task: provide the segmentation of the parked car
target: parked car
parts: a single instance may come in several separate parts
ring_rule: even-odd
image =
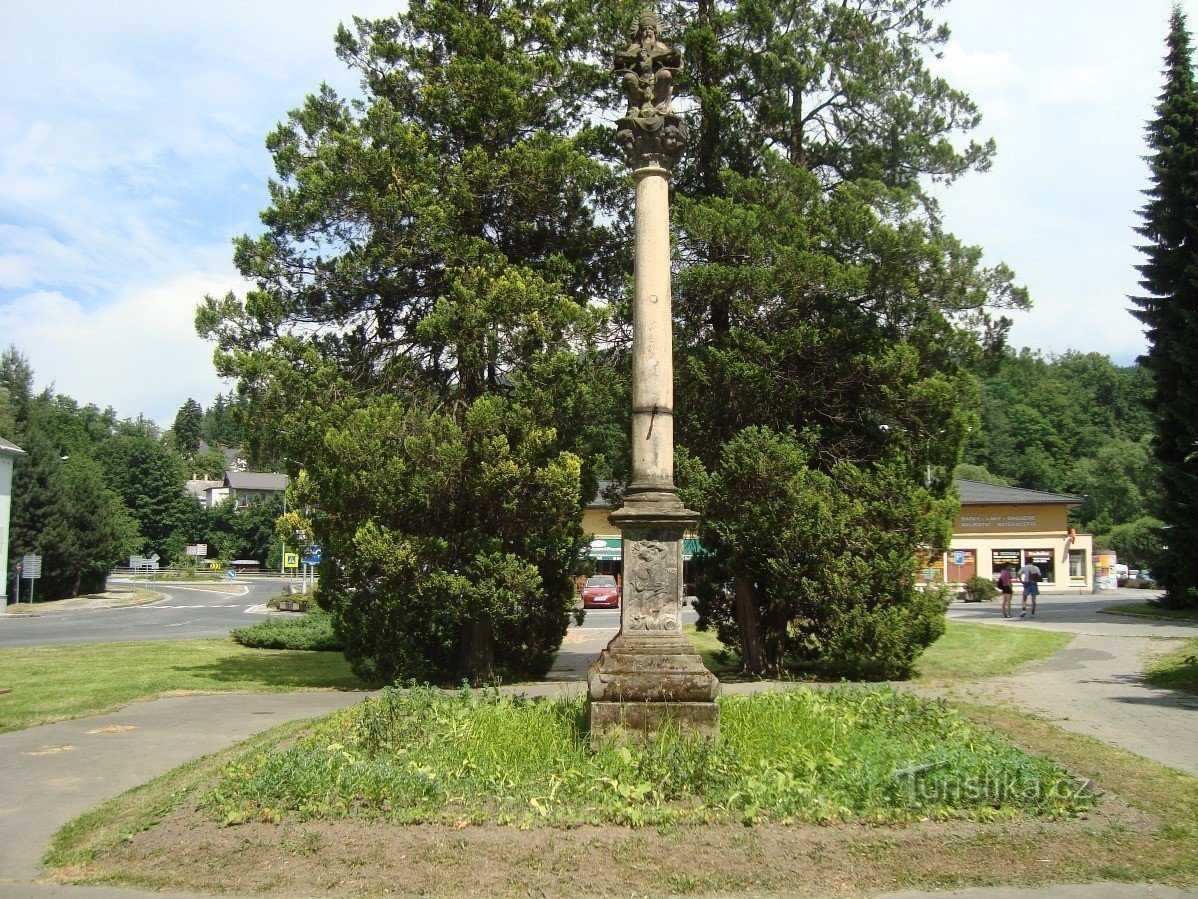
[[[582,589],[582,600],[584,608],[619,608],[619,589],[615,577],[610,575],[595,575],[587,579]]]

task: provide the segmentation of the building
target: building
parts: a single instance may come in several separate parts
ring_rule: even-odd
[[[1092,592],[1094,588],[1093,539],[1091,535],[1077,534],[1068,524],[1068,510],[1083,503],[1081,497],[983,483],[957,478],[962,507],[953,523],[953,535],[949,550],[939,559],[932,559],[924,574],[927,580],[963,583],[975,575],[996,579],[1003,566],[1009,564],[1016,571],[1029,561],[1042,571],[1041,589],[1042,593],[1075,593]]]
[[[210,508],[228,499],[234,500],[237,509],[243,509],[266,501],[285,490],[288,483],[288,476],[280,473],[231,470],[227,472],[218,486],[209,487],[206,491],[207,500],[206,505]]]
[[[0,437],[0,584],[5,592],[5,603],[9,594],[10,585],[8,560],[10,535],[12,480],[13,464],[17,457],[25,455],[24,451],[17,446]]]
[[[1005,563],[1017,570],[1030,560],[1042,570],[1041,592],[1046,593],[1078,593],[1094,591],[1093,536],[1075,534],[1068,524],[1068,510],[1082,503],[1081,497],[987,484],[956,478],[962,508],[953,522],[953,537],[948,552],[928,560],[923,572],[923,582],[962,584],[974,575],[995,579]],[[619,530],[609,521],[611,484],[606,481],[584,512],[583,531],[592,537],[587,553],[597,573],[620,575],[622,568]],[[684,561],[688,563],[700,548],[698,539],[688,538],[684,542]],[[692,580],[687,563],[687,583]]]
[[[210,491],[224,488],[224,480],[193,478],[186,481],[184,485],[185,491],[196,499],[201,506],[209,507]]]

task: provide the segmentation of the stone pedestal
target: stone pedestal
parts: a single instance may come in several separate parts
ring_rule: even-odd
[[[632,477],[623,506],[609,517],[622,531],[623,578],[621,604],[621,629],[589,671],[590,729],[592,747],[621,732],[626,738],[652,740],[663,727],[712,740],[718,733],[718,683],[681,631],[684,534],[695,527],[699,517],[681,504],[673,482],[673,395],[668,170],[653,162],[636,169],[636,246],[633,315],[633,370]]]

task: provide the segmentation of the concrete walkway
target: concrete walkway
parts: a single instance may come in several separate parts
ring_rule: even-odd
[[[15,882],[36,878],[39,862],[53,833],[67,822],[100,803],[192,759],[208,754],[287,721],[319,715],[360,701],[364,694],[353,692],[306,692],[286,694],[232,694],[174,697],[133,704],[118,712],[0,734],[0,884],[0,896],[17,896]]]
[[[1198,777],[1198,760],[1193,751],[1198,742],[1198,697],[1151,686],[1142,676],[1143,666],[1154,655],[1179,645],[1182,638],[1198,637],[1198,622],[1174,622],[1100,613],[1099,609],[1117,602],[1144,601],[1144,591],[1122,591],[1118,594],[1042,598],[1036,617],[1003,619],[996,604],[955,604],[949,610],[949,619],[989,624],[999,627],[1027,627],[1075,634],[1070,645],[1047,660],[1015,675],[985,681],[985,700],[1005,700],[1049,718],[1063,728],[1108,742]],[[1016,597],[1013,614],[1019,615],[1019,601]]]

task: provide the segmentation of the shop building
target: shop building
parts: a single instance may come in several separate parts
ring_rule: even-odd
[[[1042,571],[1041,592],[1051,594],[1092,592],[1094,587],[1093,536],[1074,533],[1068,522],[1068,510],[1081,504],[1079,497],[956,479],[962,506],[953,524],[953,536],[948,552],[930,559],[922,573],[925,582],[962,584],[977,575],[995,580],[1004,565],[1010,564],[1014,573],[1030,560]],[[601,489],[584,511],[583,529],[591,541],[587,551],[593,572],[618,576],[622,573],[620,533],[607,517],[614,507],[607,495],[609,484],[601,484]],[[700,550],[699,540],[689,536],[684,542],[684,562],[687,584],[693,581],[691,560]]]
[[[1080,497],[956,479],[962,506],[953,524],[953,535],[949,550],[939,560],[931,559],[925,580],[961,584],[976,575],[995,580],[1004,565],[1011,565],[1013,573],[1030,561],[1042,571],[1041,593],[1091,593],[1094,587],[1093,540],[1092,535],[1076,534],[1067,521],[1069,509],[1083,503]]]

